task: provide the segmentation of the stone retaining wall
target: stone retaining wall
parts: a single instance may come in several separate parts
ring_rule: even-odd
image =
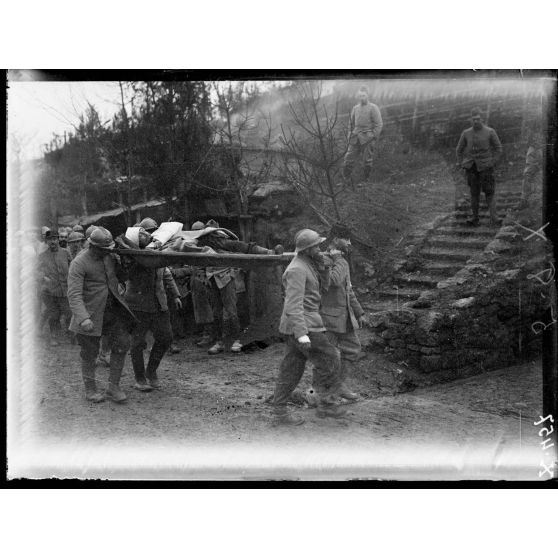
[[[372,332],[367,341],[367,350],[385,352],[395,361],[427,373],[439,371],[459,371],[480,372],[484,370],[508,365],[539,353],[541,335],[536,333],[542,326],[535,325],[552,302],[551,283],[544,285],[552,274],[547,243],[535,236],[525,241],[529,233],[516,226],[508,225],[503,227],[478,258],[472,260],[452,278],[437,285],[437,289],[423,292],[419,300],[406,304],[399,310],[371,314],[370,319]],[[533,277],[545,269],[549,270],[539,276],[542,280]]]

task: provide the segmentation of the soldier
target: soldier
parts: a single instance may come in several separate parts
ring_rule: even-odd
[[[69,236],[65,228],[62,228],[59,232],[59,247],[67,249],[68,247],[68,236]]]
[[[68,249],[70,253],[72,260],[76,257],[79,252],[83,249],[85,241],[85,237],[82,233],[76,232],[71,232],[68,237]]]
[[[285,291],[284,305],[280,323],[279,331],[287,336],[285,356],[281,362],[273,399],[275,424],[298,425],[304,422],[304,418],[288,414],[287,405],[289,398],[299,382],[304,372],[306,361],[310,360],[315,368],[315,387],[318,394],[318,416],[339,418],[345,414],[344,410],[338,406],[335,396],[340,386],[338,374],[340,363],[339,351],[329,342],[319,309],[323,290],[327,289],[329,282],[329,269],[325,267],[325,260],[318,246],[326,239],[310,229],[304,229],[295,236],[296,254],[283,275],[283,284]]]
[[[46,316],[49,326],[49,341],[51,346],[58,346],[56,338],[60,333],[60,318],[63,317],[66,323],[66,328],[69,324],[71,315],[67,297],[68,285],[68,274],[71,257],[67,250],[59,247],[58,236],[56,232],[50,230],[45,233],[48,250],[39,254],[38,270],[42,299],[46,308]]]
[[[91,225],[86,229],[85,234],[85,238],[88,239],[93,231],[98,227],[95,225]]]
[[[85,388],[86,398],[93,402],[103,401],[105,397],[97,390],[95,376],[95,360],[99,352],[101,335],[106,335],[111,348],[110,361],[109,384],[106,395],[118,403],[123,402],[128,398],[119,386],[126,355],[130,346],[130,332],[137,320],[119,293],[118,284],[126,280],[126,274],[117,256],[110,253],[115,244],[110,232],[103,227],[99,227],[90,234],[88,248],[80,252],[70,265],[68,285],[68,297],[73,316],[70,328],[76,334],[77,340],[81,348],[82,372]]]
[[[202,329],[202,335],[196,342],[196,346],[203,347],[210,345],[215,341],[212,325],[214,321],[214,317],[211,305],[209,290],[209,279],[207,278],[205,269],[201,267],[193,267],[192,270],[190,286],[192,298],[192,303],[196,325]],[[197,221],[192,225],[191,230],[200,230],[205,228],[205,224],[201,221]]]
[[[186,315],[185,313],[186,299],[190,291],[190,285],[192,270],[190,266],[177,264],[168,268],[170,271],[175,284],[180,294],[181,304],[180,306],[173,304],[169,306],[170,318],[173,340],[169,349],[170,354],[176,354],[180,352],[180,348],[176,344],[177,340],[186,336],[185,327],[186,329]],[[173,293],[167,290],[167,295]]]
[[[131,357],[136,382],[134,387],[139,390],[145,392],[160,388],[157,373],[157,369],[164,355],[172,344],[172,332],[165,288],[172,293],[174,303],[178,308],[182,308],[180,293],[168,268],[150,269],[134,263],[128,270],[129,278],[126,284],[125,300],[139,321],[132,332]],[[151,235],[140,227],[129,227],[126,232],[126,238],[139,248],[144,249],[151,241]],[[149,359],[146,367],[144,362],[143,351],[146,345],[146,335],[148,331],[152,332],[155,341],[149,355]]]
[[[463,131],[456,149],[457,163],[458,167],[465,169],[471,194],[472,218],[466,222],[472,226],[479,226],[479,208],[481,191],[484,192],[490,213],[490,222],[492,226],[497,226],[501,222],[497,217],[494,195],[495,191],[495,184],[494,167],[502,155],[502,145],[494,129],[484,125],[480,109],[476,108],[471,111],[472,127]]]
[[[340,352],[340,385],[337,395],[347,400],[354,401],[358,400],[358,395],[350,390],[346,384],[347,374],[358,357],[361,350],[361,344],[357,332],[366,322],[365,314],[357,299],[352,287],[350,275],[350,268],[347,259],[350,249],[350,239],[334,238],[329,247],[328,253],[332,261],[329,288],[322,296],[320,312],[326,329],[326,335],[331,344],[338,348]]]
[[[237,307],[236,277],[238,270],[230,267],[222,268],[211,267],[206,269],[206,277],[209,283],[209,291],[214,320],[214,326],[216,342],[207,352],[213,355],[224,352],[226,343],[230,345],[231,353],[241,353],[242,345],[239,339],[240,329]],[[231,238],[224,229],[220,229],[217,222],[210,220],[205,226],[217,229],[200,237],[197,244],[201,247],[208,247],[218,253],[232,252],[237,253],[264,254],[273,254],[273,251],[259,246],[252,242],[248,243]]]
[[[368,179],[371,172],[373,161],[373,151],[382,129],[383,125],[381,114],[378,106],[368,101],[368,91],[365,87],[361,87],[358,92],[357,96],[359,103],[353,107],[350,115],[348,149],[344,159],[343,168],[343,176],[346,180],[350,179],[354,163],[360,158],[362,161],[364,169],[364,180]]]

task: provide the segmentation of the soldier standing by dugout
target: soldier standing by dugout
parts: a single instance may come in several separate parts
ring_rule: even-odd
[[[76,333],[77,340],[81,348],[82,374],[87,400],[94,402],[101,402],[106,398],[97,389],[95,375],[95,361],[99,352],[101,335],[107,336],[111,351],[110,360],[109,385],[105,395],[119,403],[128,399],[119,386],[127,352],[130,346],[130,332],[137,320],[119,292],[119,282],[126,281],[126,274],[117,255],[110,253],[115,245],[111,233],[103,227],[98,227],[90,235],[88,248],[80,252],[70,265],[68,284],[68,297],[72,315],[70,330]]]
[[[494,129],[487,126],[483,123],[481,110],[476,108],[471,111],[472,127],[466,129],[462,133],[456,149],[457,163],[458,167],[465,169],[471,197],[472,218],[466,222],[472,226],[480,226],[479,209],[481,192],[484,192],[489,209],[491,226],[496,226],[501,224],[497,217],[495,202],[495,184],[494,167],[502,155],[502,145]]]
[[[303,229],[295,236],[296,254],[282,276],[285,293],[284,306],[278,330],[287,337],[285,354],[280,366],[273,400],[275,424],[298,425],[304,422],[303,418],[288,413],[287,404],[290,396],[299,383],[308,359],[315,367],[314,380],[318,398],[317,416],[340,418],[346,413],[336,402],[335,394],[339,391],[340,383],[339,375],[340,357],[338,349],[331,344],[326,335],[326,329],[319,311],[323,291],[328,288],[330,277],[329,269],[325,267],[325,260],[318,246],[326,239],[310,229]]]
[[[58,346],[57,338],[61,331],[60,320],[62,316],[65,320],[67,328],[69,324],[71,315],[68,300],[68,274],[71,257],[67,250],[59,246],[59,238],[56,232],[50,230],[46,232],[45,237],[48,248],[38,256],[38,274],[41,294],[46,310],[46,317],[49,327],[49,341],[51,346]]]

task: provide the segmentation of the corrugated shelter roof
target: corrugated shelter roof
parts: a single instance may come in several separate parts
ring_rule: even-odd
[[[79,216],[68,215],[59,217],[58,222],[59,226],[66,226],[75,225],[79,223],[83,225],[89,225],[103,218],[114,217],[124,213],[124,209],[121,207],[115,208],[115,209],[88,215]],[[167,200],[161,199],[154,199],[132,205],[130,210],[134,211],[145,208],[152,207],[157,207],[165,204]],[[174,196],[173,201],[177,200]]]

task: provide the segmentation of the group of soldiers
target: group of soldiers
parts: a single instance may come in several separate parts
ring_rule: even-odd
[[[162,267],[154,269],[142,266],[132,258],[115,252],[116,242],[109,230],[100,226],[92,226],[83,232],[78,224],[69,234],[43,229],[44,242],[38,249],[38,275],[41,299],[44,304],[43,321],[48,321],[50,345],[56,346],[61,335],[61,317],[68,323],[69,338],[80,346],[81,368],[86,400],[97,403],[107,398],[120,403],[128,398],[120,386],[126,356],[129,351],[135,379],[134,387],[144,393],[161,387],[157,373],[160,363],[173,341],[170,306],[181,309],[184,299],[176,283],[188,276],[195,318],[204,329],[197,345],[211,344],[209,354],[215,354],[227,350],[237,353],[242,350],[236,298],[237,286],[235,268]],[[293,239],[297,250],[283,277],[285,299],[279,330],[286,336],[286,353],[280,367],[273,400],[275,424],[300,424],[303,420],[287,412],[287,404],[304,371],[307,359],[313,364],[313,385],[317,395],[318,416],[342,417],[341,402],[359,399],[346,384],[347,372],[360,353],[360,342],[356,332],[363,322],[364,313],[352,289],[348,260],[350,239],[333,238],[326,253],[318,248],[326,239],[310,229],[303,229]],[[273,250],[220,235],[217,222],[193,223],[192,230],[203,228],[212,231],[198,239],[202,249],[216,253],[272,254],[282,252],[280,245]],[[122,234],[126,246],[142,250],[153,248],[153,233],[158,227],[153,219],[147,218]],[[109,367],[108,387],[104,393],[97,388],[96,369],[105,359]],[[148,331],[152,334],[154,343],[146,356]]]
[[[115,239],[105,227],[91,226],[85,230],[79,224],[70,231],[55,232],[43,227],[43,242],[33,248],[37,254],[40,298],[46,310],[41,314],[41,327],[48,320],[51,345],[57,345],[61,317],[68,323],[71,341],[79,343],[85,395],[88,401],[101,402],[107,397],[119,403],[127,399],[119,384],[126,356],[130,352],[136,389],[144,393],[161,387],[156,370],[167,351],[178,352],[173,342],[184,328],[183,299],[190,294],[196,324],[201,334],[197,346],[209,346],[208,353],[212,356],[227,350],[236,353],[242,352],[236,294],[243,288],[240,270],[229,267],[200,267],[186,266],[147,268],[126,256],[114,253]],[[274,423],[286,425],[300,425],[304,419],[289,412],[287,405],[304,372],[308,360],[313,366],[312,386],[316,392],[317,416],[339,418],[346,413],[342,403],[359,399],[347,384],[348,372],[359,355],[361,348],[357,331],[367,320],[352,288],[348,260],[350,245],[349,235],[333,235],[325,252],[319,248],[327,240],[311,229],[303,229],[294,237],[295,255],[283,274],[284,303],[279,329],[285,337],[285,355],[280,365],[273,398]],[[472,226],[479,226],[479,202],[481,191],[486,195],[492,224],[498,224],[494,201],[494,168],[502,152],[502,146],[495,131],[484,124],[480,110],[473,109],[472,126],[463,132],[456,150],[458,166],[465,170],[471,192]],[[344,179],[349,179],[356,159],[361,158],[366,177],[370,173],[373,149],[383,125],[378,106],[368,102],[367,90],[360,89],[358,103],[351,112],[349,148],[343,166]],[[232,238],[212,220],[205,224],[200,221],[193,223],[191,231],[205,230],[197,245],[211,253],[281,254],[282,246],[273,250]],[[126,246],[141,250],[161,248],[152,239],[159,226],[152,218],[146,218],[127,230],[123,238]],[[541,146],[533,145],[529,149],[523,187],[523,203],[527,203],[533,189],[534,177],[542,165]],[[97,389],[95,368],[103,363],[109,366],[108,390],[104,393]],[[148,331],[152,334],[154,341],[145,362]]]

